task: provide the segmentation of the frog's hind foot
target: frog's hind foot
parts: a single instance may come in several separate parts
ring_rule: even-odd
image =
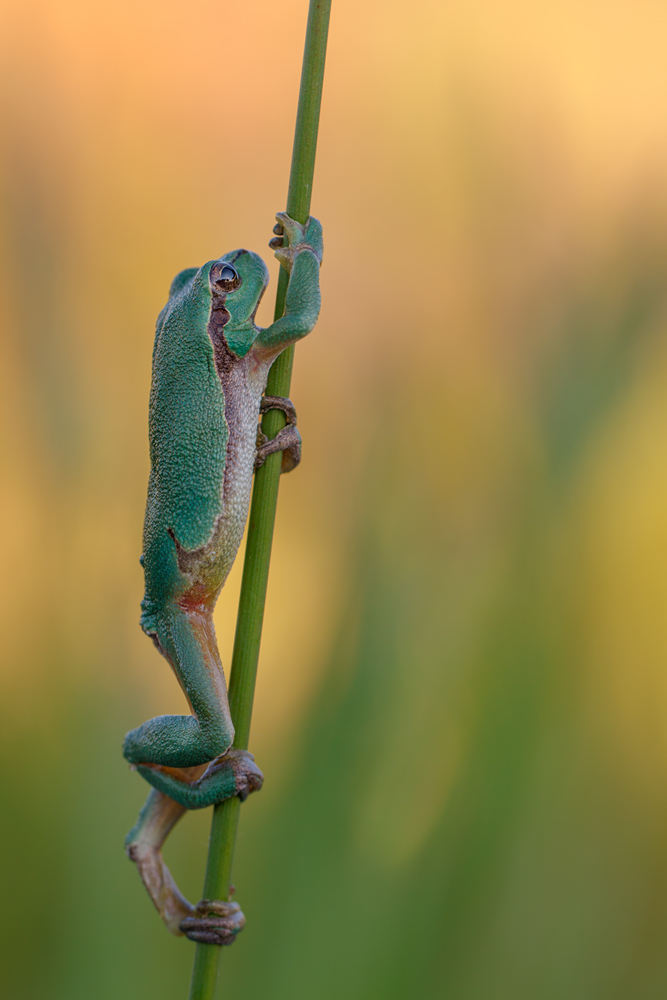
[[[254,756],[247,751],[239,749],[231,749],[225,754],[212,761],[201,776],[195,780],[183,780],[183,770],[154,766],[137,765],[137,770],[153,787],[185,808],[193,810],[216,804],[234,796],[244,801],[250,793],[261,788],[264,780],[262,773],[254,762]]]
[[[301,459],[302,440],[296,425],[297,421],[296,413],[293,403],[288,398],[264,395],[261,400],[260,414],[264,414],[270,410],[279,410],[285,414],[286,424],[273,439],[269,440],[260,428],[257,438],[257,454],[255,462],[255,470],[261,467],[269,456],[279,451],[283,452],[281,473],[292,471],[299,463]]]
[[[180,929],[191,941],[222,946],[233,944],[237,935],[243,928],[245,924],[245,917],[237,903],[211,900],[202,900],[197,905],[193,914],[182,920],[180,924]]]

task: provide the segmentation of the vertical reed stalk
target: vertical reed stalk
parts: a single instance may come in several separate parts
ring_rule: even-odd
[[[280,475],[281,453],[271,455],[256,474],[249,517],[247,542],[229,686],[229,702],[236,733],[234,744],[236,748],[247,749],[248,744]],[[289,186],[286,210],[290,217],[303,224],[309,218],[331,0],[310,0]],[[236,797],[214,807],[203,898],[228,900],[240,804]],[[197,943],[189,1000],[213,1000],[218,972],[221,950],[219,946]],[[266,391],[268,395],[289,396],[294,350],[292,345],[282,353],[271,368]],[[284,414],[270,410],[263,418],[263,432],[272,439],[284,425]],[[283,316],[288,278],[287,272],[281,268],[276,295],[275,320]]]

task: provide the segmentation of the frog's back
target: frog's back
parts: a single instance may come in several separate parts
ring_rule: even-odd
[[[146,586],[142,624],[147,631],[153,631],[151,618],[183,590],[186,583],[178,567],[174,537],[185,550],[197,549],[208,541],[221,508],[221,497],[228,435],[223,391],[216,371],[213,346],[206,331],[212,302],[208,281],[209,264],[199,270],[185,273],[174,282],[170,299],[158,320],[153,358],[153,371],[149,412],[149,432],[151,464],[144,531],[144,567]]]

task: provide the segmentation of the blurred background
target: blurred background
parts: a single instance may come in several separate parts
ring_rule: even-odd
[[[304,463],[282,486],[251,746],[266,776],[265,789],[243,806],[234,878],[248,928],[223,958],[218,996],[249,1000],[657,1000],[667,993],[667,386],[666,7],[655,0],[415,0],[334,0],[313,211],[324,222],[326,242],[321,323],[297,351],[293,391],[304,441]],[[1,654],[1,997],[5,1000],[185,1000],[194,945],[166,933],[122,848],[148,788],[121,758],[122,735],[152,715],[184,709],[177,683],[139,627],[141,533],[148,467],[146,420],[154,324],[174,273],[242,245],[266,253],[275,211],[284,209],[307,5],[305,0],[257,0],[237,5],[167,0],[4,0],[0,14],[0,164]],[[210,812],[187,815],[166,846],[166,859],[191,900],[201,896]],[[224,662],[230,661],[241,559],[215,613]],[[273,291],[268,292],[259,321],[270,322]]]

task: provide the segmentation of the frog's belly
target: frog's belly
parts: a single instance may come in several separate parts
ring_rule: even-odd
[[[225,418],[229,431],[221,496],[221,508],[208,543],[200,549],[187,553],[187,566],[181,566],[189,579],[190,597],[214,599],[230,572],[242,538],[247,518],[253,479],[260,402],[268,371],[265,367],[248,372],[241,362],[224,375]]]

